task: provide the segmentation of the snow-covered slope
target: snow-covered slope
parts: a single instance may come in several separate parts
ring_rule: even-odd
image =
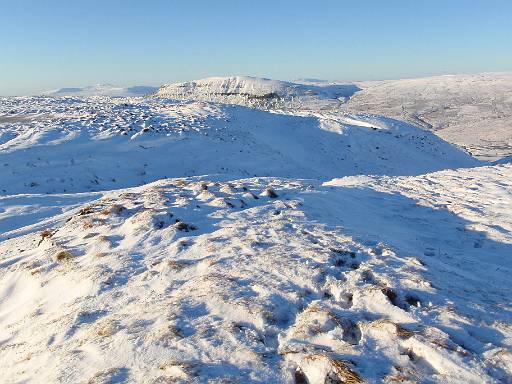
[[[170,179],[131,189],[103,193],[103,197],[53,218],[44,228],[0,243],[0,342],[4,382],[175,383],[408,383],[508,383],[512,375],[512,338],[509,277],[512,272],[512,211],[510,207],[512,169],[510,165],[439,172],[415,177],[350,177],[323,184],[313,180],[258,178],[219,181],[206,178]]]
[[[233,77],[214,77],[182,83],[164,85],[156,92],[156,96],[184,100],[193,100],[210,101],[262,108],[329,109],[336,108],[360,89],[353,84],[337,84],[333,85],[327,84],[302,84],[245,76],[235,76]]]
[[[144,86],[118,87],[108,84],[98,84],[93,86],[65,88],[44,92],[45,96],[61,97],[78,96],[85,97],[98,96],[121,97],[132,97],[149,95],[157,91],[159,87]]]
[[[432,134],[401,122],[370,115],[313,113],[279,114],[236,106],[215,105],[198,102],[181,102],[134,99],[89,99],[17,98],[3,103],[0,118],[0,162],[1,194],[76,192],[111,189],[139,185],[161,178],[208,174],[227,174],[239,177],[260,176],[298,177],[327,179],[347,175],[364,174],[413,175],[442,169],[478,165],[476,160]]]
[[[348,110],[380,114],[410,122],[429,130],[433,130],[441,138],[466,148],[479,158],[493,160],[512,154],[512,73],[491,73],[487,74],[442,76],[422,78],[356,83],[362,90],[356,93],[344,107]]]

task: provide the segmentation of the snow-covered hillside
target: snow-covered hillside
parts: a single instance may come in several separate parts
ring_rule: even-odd
[[[266,112],[237,106],[214,105],[200,102],[180,102],[137,99],[86,99],[18,98],[5,100],[0,108],[2,129],[0,133],[1,192],[5,194],[81,192],[121,188],[143,184],[160,178],[210,174],[227,174],[239,177],[272,176],[314,178],[326,179],[346,175],[365,174],[411,175],[442,169],[477,165],[477,161],[458,149],[442,141],[434,135],[403,123],[370,115],[324,114],[283,114]]]
[[[45,96],[60,97],[78,96],[83,97],[99,96],[120,97],[130,97],[143,96],[152,94],[158,90],[158,87],[142,86],[122,87],[118,87],[108,84],[98,84],[93,86],[79,87],[73,87],[63,88],[56,90],[48,91],[44,93]]]
[[[512,73],[491,73],[487,74],[441,76],[413,79],[409,79],[356,83],[362,90],[356,93],[344,107],[351,111],[361,111],[380,114],[410,122],[429,130],[433,130],[441,138],[466,148],[481,159],[494,160],[512,154]]]
[[[474,159],[462,150],[415,126],[373,114],[345,112],[325,107],[318,92],[307,107],[262,110],[236,105],[166,98],[70,97],[0,98],[0,357],[3,383],[276,383],[305,384],[348,383],[512,383],[512,317],[510,276],[512,271],[512,165],[504,161],[494,165]],[[255,87],[251,92],[266,96],[270,88]],[[225,93],[242,94],[230,85]]]
[[[477,157],[486,160],[495,160],[512,154],[512,74],[506,73],[500,74],[491,74],[440,76],[424,78],[346,83],[307,79],[288,82],[250,77],[217,77],[182,83],[164,85],[156,92],[156,96],[184,100],[199,100],[235,104],[266,109],[346,111],[356,113],[369,113],[378,114],[405,121],[431,131],[445,140],[465,148]]]
[[[174,383],[402,383],[425,382],[448,383],[508,383],[512,375],[512,338],[509,277],[512,272],[512,213],[510,206],[512,171],[511,165],[441,172],[414,177],[349,177],[322,184],[314,180],[258,178],[219,181],[208,177],[163,180],[142,187],[105,193],[102,197],[58,216],[36,231],[0,243],[0,340],[4,382]]]
[[[335,109],[356,92],[360,89],[354,84],[302,84],[245,76],[236,76],[232,77],[215,77],[181,83],[164,85],[156,92],[156,96],[184,100],[199,100],[242,105],[251,107],[264,108],[323,109]]]

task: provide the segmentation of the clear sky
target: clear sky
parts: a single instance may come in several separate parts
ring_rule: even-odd
[[[512,70],[512,0],[281,0],[24,0],[0,0],[0,95],[24,94],[63,87],[109,83],[117,85],[156,85],[211,76],[242,74],[289,80],[296,78],[314,78],[348,80],[396,78],[449,73],[466,73]]]

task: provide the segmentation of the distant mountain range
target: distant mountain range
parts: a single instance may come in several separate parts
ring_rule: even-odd
[[[96,96],[129,97],[152,95],[159,98],[202,101],[239,105],[266,110],[339,111],[378,114],[405,121],[434,132],[445,140],[464,148],[478,158],[492,161],[512,154],[512,73],[485,73],[472,75],[449,75],[410,79],[374,81],[341,82],[307,78],[293,82],[246,76],[213,77],[192,81],[167,84],[157,87],[144,86],[120,87],[104,84],[79,88],[67,88],[46,92],[46,96]]]
[[[45,92],[44,95],[57,97],[74,96],[86,97],[97,96],[122,97],[139,96],[144,96],[153,93],[158,90],[158,87],[144,86],[118,87],[108,84],[97,84],[97,85],[81,87],[70,87],[62,88]]]

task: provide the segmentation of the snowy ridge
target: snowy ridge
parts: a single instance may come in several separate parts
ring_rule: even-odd
[[[372,113],[386,116],[405,121],[433,132],[442,138],[465,149],[482,160],[495,160],[512,154],[512,138],[509,128],[512,122],[512,73],[485,73],[474,75],[456,75],[436,76],[423,78],[346,83],[313,79],[305,79],[289,82],[243,76],[227,77],[216,77],[182,83],[164,85],[155,94],[160,97],[167,97],[182,100],[197,100],[235,104],[263,109],[312,110],[345,111],[355,113]]]
[[[154,94],[159,97],[166,97],[183,100],[197,100],[217,102],[262,108],[294,108],[319,109],[335,108],[360,89],[353,84],[317,85],[308,85],[268,79],[244,76],[236,76],[232,77],[214,77],[188,82],[164,85]]]
[[[4,104],[0,121],[6,118],[0,137],[3,184],[0,189],[3,194],[80,192],[122,188],[143,184],[162,178],[204,174],[225,174],[238,177],[261,176],[273,176],[329,179],[341,176],[360,174],[412,175],[448,168],[472,166],[480,163],[465,153],[441,140],[432,134],[404,123],[371,115],[360,115],[325,113],[272,113],[236,106],[227,106],[196,102],[185,102],[132,99],[84,99],[18,98]]]

